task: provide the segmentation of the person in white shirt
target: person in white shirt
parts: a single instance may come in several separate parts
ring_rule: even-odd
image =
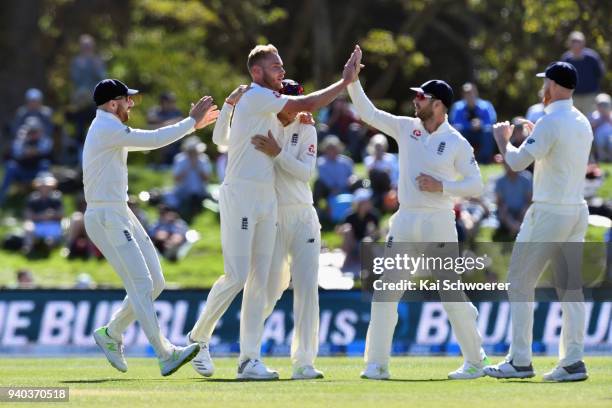
[[[533,183],[533,202],[525,214],[513,251],[507,280],[510,284],[508,293],[511,303],[512,339],[510,349],[504,362],[484,369],[487,375],[498,378],[529,378],[535,375],[532,364],[533,301],[536,284],[548,261],[563,259],[571,265],[568,269],[554,269],[567,284],[557,288],[562,306],[563,322],[559,352],[560,360],[556,368],[543,376],[545,381],[578,381],[588,378],[583,358],[585,318],[585,309],[579,265],[573,264],[581,258],[582,247],[588,224],[588,209],[583,195],[586,171],[593,138],[593,134],[588,120],[573,104],[572,96],[578,80],[575,68],[570,63],[556,62],[549,65],[545,72],[537,75],[544,78],[544,101],[546,115],[540,118],[535,125],[530,122],[524,123],[530,134],[518,149],[509,143],[514,127],[507,122],[497,123],[494,127],[494,136],[500,151],[508,165],[515,171],[523,170],[535,161]],[[572,243],[566,246],[550,243]],[[563,252],[558,254],[559,245]]]
[[[84,193],[87,204],[84,221],[87,234],[120,276],[127,292],[127,296],[108,324],[94,331],[94,340],[104,352],[111,365],[123,373],[128,369],[123,353],[122,333],[134,320],[138,321],[158,357],[162,376],[171,375],[199,352],[199,346],[176,347],[167,340],[160,330],[153,302],[164,288],[164,280],[156,250],[140,222],[128,207],[128,175],[127,160],[128,152],[150,150],[165,146],[185,136],[214,122],[219,113],[208,95],[192,106],[189,117],[173,125],[154,130],[134,129],[126,125],[134,102],[132,98],[138,91],[129,88],[118,79],[105,79],[97,84],[94,91],[94,100],[98,108],[94,119],[87,133],[83,153],[83,175]]]
[[[237,378],[257,380],[278,379],[278,372],[268,369],[260,359],[260,344],[264,326],[267,284],[277,232],[277,201],[275,190],[274,161],[266,154],[257,150],[251,142],[251,137],[256,134],[280,133],[281,128],[276,115],[280,113],[289,115],[304,111],[310,112],[330,103],[349,83],[348,79],[355,70],[355,51],[344,66],[343,79],[322,90],[303,96],[291,97],[280,93],[285,72],[277,49],[270,44],[257,46],[250,52],[247,62],[247,67],[253,81],[249,89],[233,107],[231,99],[227,99],[219,115],[223,121],[233,113],[232,124],[228,134],[225,128],[215,127],[213,142],[228,145],[228,162],[224,181],[220,191],[221,232],[225,274],[216,281],[208,296],[206,304],[188,339],[201,345],[201,350],[192,363],[197,372],[205,376],[213,375],[214,369],[208,347],[212,333],[218,321],[238,293],[244,288],[240,322],[240,354],[238,362]]]
[[[449,247],[456,247],[457,237],[453,207],[453,196],[476,196],[481,194],[483,186],[479,168],[474,158],[473,150],[465,138],[448,123],[447,113],[452,103],[453,93],[449,85],[439,80],[428,81],[418,88],[410,88],[417,92],[414,101],[416,118],[393,115],[377,109],[367,97],[356,75],[348,90],[356,110],[363,121],[395,139],[398,144],[400,165],[398,188],[400,208],[391,218],[387,247],[396,247],[400,244],[425,242],[450,243]],[[482,340],[477,328],[477,310],[462,293],[455,293],[455,299],[450,302],[441,291],[442,302],[464,357],[464,364],[456,371],[449,373],[449,379],[469,379],[482,377],[484,364],[488,361],[481,347]],[[388,366],[394,329],[397,322],[397,301],[374,301],[371,310],[371,317],[366,340],[365,360],[367,365],[361,377],[372,379],[386,379],[390,377]],[[359,50],[358,61],[362,57]]]
[[[318,260],[320,253],[320,226],[317,214],[313,206],[313,198],[309,182],[315,171],[317,152],[317,134],[312,122],[312,115],[305,113],[288,115],[280,112],[277,117],[282,126],[282,131],[276,139],[271,133],[267,135],[253,135],[252,142],[256,149],[266,154],[274,160],[275,168],[275,187],[278,203],[278,229],[268,281],[268,289],[267,302],[264,315],[269,316],[278,300],[289,285],[290,279],[293,283],[294,309],[294,328],[291,349],[291,358],[294,369],[292,379],[306,379],[323,378],[323,373],[314,367],[314,362],[318,349],[318,329],[319,315],[318,292]],[[284,79],[281,94],[297,96],[303,94],[303,87],[298,83],[289,79]],[[229,117],[222,117],[222,121],[218,122],[217,127],[229,126]]]

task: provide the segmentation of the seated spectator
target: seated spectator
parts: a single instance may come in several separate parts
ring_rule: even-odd
[[[372,193],[367,189],[362,189],[355,190],[353,201],[353,210],[346,218],[344,223],[337,228],[337,232],[342,235],[343,240],[342,249],[346,255],[343,269],[347,269],[352,270],[355,264],[359,264],[359,244],[362,242],[374,242],[378,240],[380,234],[379,229],[379,223],[380,217],[377,211],[373,207],[371,201]]]
[[[51,137],[53,133],[53,125],[52,118],[53,112],[50,107],[43,105],[43,94],[39,89],[31,88],[25,92],[25,104],[17,109],[15,117],[12,126],[12,136],[16,136],[18,132],[28,119],[32,117],[37,118],[45,135]]]
[[[57,180],[50,174],[42,174],[35,179],[33,184],[35,191],[30,194],[27,201],[24,218],[25,218],[24,228],[25,232],[24,246],[23,251],[30,256],[36,247],[41,247],[45,254],[49,253],[51,249],[59,244],[62,238],[62,229],[61,222],[63,215],[62,193],[56,190],[57,184]]]
[[[159,98],[159,105],[153,107],[148,111],[147,118],[147,122],[150,127],[154,129],[174,124],[178,122],[184,117],[181,111],[177,108],[176,101],[176,95],[172,92],[167,91],[161,94]],[[177,141],[159,150],[161,160],[160,164],[167,166],[171,165],[175,156],[180,153],[180,142]]]
[[[323,126],[319,126],[325,136],[332,134],[337,135],[342,142],[346,144],[347,150],[353,159],[361,161],[361,152],[365,145],[365,128],[362,127],[350,101],[347,97],[341,96],[334,100],[328,107],[323,109],[320,114],[320,118]]]
[[[545,107],[542,101],[543,97],[543,89],[539,89],[538,94],[539,102],[529,107],[526,113],[526,119],[530,121],[535,124],[537,121],[539,119],[546,114],[544,109]]]
[[[364,160],[373,193],[372,201],[374,206],[380,210],[385,206],[383,205],[385,196],[391,189],[397,189],[397,184],[399,173],[398,161],[396,156],[387,152],[388,148],[388,141],[385,135],[378,133],[371,138],[367,148],[368,155]]]
[[[330,196],[337,195],[343,193],[349,192],[352,183],[353,167],[353,161],[340,153],[344,151],[344,146],[338,137],[334,135],[329,135],[321,143],[320,150],[323,154],[317,160],[318,178],[315,183],[313,192],[315,207],[318,207],[320,199],[328,200]]]
[[[187,242],[186,234],[188,230],[188,226],[186,222],[182,220],[176,212],[165,206],[161,206],[159,211],[160,217],[157,223],[153,225],[149,233],[154,245],[165,258],[172,261],[176,261],[181,246]]]
[[[94,289],[96,288],[96,284],[92,277],[87,273],[82,272],[78,275],[74,284],[73,289],[87,290],[88,289]]]
[[[15,288],[18,289],[32,289],[36,287],[34,280],[33,273],[28,269],[23,268],[16,271],[16,280],[17,280]]]
[[[476,160],[483,165],[492,162],[495,147],[492,135],[492,126],[496,121],[496,113],[492,104],[488,101],[479,98],[477,89],[475,85],[469,82],[464,84],[462,88],[463,94],[463,99],[454,103],[449,114],[449,121],[468,141],[474,147]]]
[[[96,53],[96,44],[94,38],[88,34],[82,34],[79,38],[79,54],[72,59],[70,66],[70,78],[72,82],[73,91],[71,97],[71,105],[66,115],[67,120],[74,124],[74,136],[79,145],[78,151],[80,153],[86,134],[87,129],[89,125],[94,118],[96,113],[96,106],[93,100],[93,90],[98,82],[107,77],[105,64],[100,55]]]
[[[92,258],[101,259],[103,258],[102,254],[89,238],[86,232],[84,222],[83,212],[76,211],[71,217],[66,239],[67,255],[68,259],[84,259],[84,260]]]
[[[493,236],[493,241],[504,242],[514,241],[519,230],[525,213],[531,202],[532,188],[532,176],[528,171],[514,172],[504,161],[505,174],[496,181],[495,186],[495,192],[497,204],[497,215],[499,222],[499,226]]]
[[[9,189],[14,182],[31,183],[39,172],[48,170],[50,165],[50,157],[53,144],[52,139],[44,134],[44,127],[38,118],[30,117],[20,129],[12,145],[11,154],[11,158],[8,162],[5,170],[4,179],[0,188],[0,205],[4,202]]]
[[[596,106],[596,110],[591,113],[589,117],[594,135],[593,146],[595,157],[598,161],[607,162],[612,161],[612,100],[609,94],[601,93],[595,98]]]
[[[183,141],[182,148],[183,152],[178,154],[174,160],[173,171],[175,186],[172,192],[166,199],[166,204],[172,208],[176,209],[184,220],[190,221],[202,208],[202,201],[209,196],[207,185],[212,171],[212,167],[208,156],[204,153],[206,149],[206,145],[200,141],[199,136],[191,136]]]

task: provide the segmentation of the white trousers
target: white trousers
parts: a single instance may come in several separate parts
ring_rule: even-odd
[[[387,240],[396,243],[433,242],[457,242],[457,234],[455,224],[454,213],[450,210],[426,209],[401,209],[390,219],[390,230]],[[391,350],[394,330],[398,319],[398,301],[373,301],[371,305],[371,315],[366,339],[365,358],[366,363],[374,363],[388,366]],[[464,357],[465,361],[475,364],[480,364],[482,358],[481,351],[482,338],[477,328],[477,321],[478,311],[469,301],[467,297],[463,296],[464,302],[442,302]]]
[[[171,345],[161,332],[158,322],[153,302],[163,290],[165,283],[157,253],[144,229],[136,217],[127,206],[126,202],[122,203],[89,203],[84,216],[85,229],[88,235],[122,279],[127,294],[121,306],[113,315],[108,325],[109,335],[117,340],[121,340],[122,333],[134,320],[138,321],[158,357],[165,360],[171,352]]]
[[[533,203],[526,213],[514,246],[508,276],[509,288],[509,297],[511,301],[512,341],[507,360],[519,366],[525,366],[531,364],[534,311],[533,297],[536,285],[549,260],[561,257],[569,261],[570,272],[579,269],[571,267],[571,261],[581,260],[581,254],[553,253],[554,246],[546,243],[570,242],[577,243],[583,242],[588,225],[588,208],[586,204],[570,206]],[[566,366],[582,360],[585,324],[585,309],[582,288],[575,284],[560,293],[563,319],[559,349],[560,366]],[[563,252],[575,252],[579,245],[566,245]],[[536,243],[531,245],[525,243]]]
[[[240,361],[260,358],[260,347],[265,318],[264,311],[267,300],[267,284],[277,230],[277,204],[274,186],[243,181],[232,181],[226,180],[220,190],[221,235],[224,263],[224,275],[217,280],[209,293],[205,307],[191,332],[192,340],[208,342],[218,321],[240,291],[244,289],[242,302],[240,322]]]
[[[321,241],[320,226],[317,214],[312,205],[288,205],[279,207],[279,227],[268,283],[268,300],[265,312],[266,317],[271,314],[276,303],[289,285],[290,279],[293,283],[293,303],[294,329],[291,347],[291,359],[294,367],[313,366],[318,350],[319,309],[318,288],[318,270]]]

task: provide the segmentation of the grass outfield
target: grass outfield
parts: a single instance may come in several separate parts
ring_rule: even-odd
[[[70,406],[111,408],[146,406],[179,408],[183,403],[191,403],[195,406],[222,407],[226,408],[243,406],[280,407],[378,407],[476,407],[492,405],[496,408],[529,406],[540,407],[612,407],[612,357],[590,357],[586,359],[590,377],[586,382],[557,384],[541,382],[541,374],[554,366],[556,359],[552,357],[538,357],[533,361],[539,376],[531,380],[499,380],[484,378],[472,381],[450,381],[446,379],[446,373],[457,368],[461,361],[459,357],[399,357],[392,360],[393,381],[361,380],[358,376],[363,365],[362,358],[318,358],[318,367],[326,372],[326,379],[310,381],[287,381],[291,373],[288,358],[267,358],[266,363],[280,370],[282,380],[275,382],[239,382],[235,380],[235,358],[220,358],[215,360],[217,371],[214,378],[208,379],[198,376],[188,365],[169,378],[161,378],[154,359],[129,359],[129,372],[124,374],[114,371],[103,358],[31,359],[0,359],[0,385],[70,387]],[[69,405],[58,403],[52,406]],[[22,403],[13,406],[26,406]]]

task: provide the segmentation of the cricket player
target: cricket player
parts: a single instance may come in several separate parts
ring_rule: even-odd
[[[308,183],[315,171],[317,151],[317,135],[310,115],[294,113],[290,115],[281,112],[277,115],[282,127],[282,132],[278,136],[278,141],[270,131],[267,135],[255,135],[251,140],[256,149],[271,157],[274,161],[275,169],[275,187],[278,204],[278,231],[268,281],[267,303],[264,314],[267,318],[272,312],[275,304],[292,281],[294,298],[294,329],[291,350],[293,369],[292,379],[308,379],[323,378],[323,373],[314,367],[314,362],[318,349],[319,304],[318,299],[318,261],[320,253],[320,225],[317,214],[314,209],[312,192]],[[284,95],[298,96],[303,94],[303,88],[299,83],[285,78],[280,93]],[[222,116],[216,127],[229,134],[229,116]],[[234,103],[240,98],[239,94]]]
[[[189,116],[176,124],[155,130],[133,129],[126,125],[134,102],[132,98],[138,91],[129,88],[118,79],[105,79],[97,84],[94,91],[94,100],[98,108],[95,117],[88,131],[83,150],[83,182],[87,209],[84,216],[85,227],[88,235],[122,279],[127,295],[119,309],[113,315],[108,325],[94,331],[94,340],[105,354],[111,365],[121,372],[127,372],[127,364],[123,354],[122,333],[134,320],[138,321],[158,357],[161,374],[165,376],[172,374],[199,352],[199,345],[174,346],[161,333],[153,303],[163,289],[165,284],[156,250],[139,221],[127,206],[128,175],[127,162],[128,151],[150,150],[163,147],[215,121],[218,114],[211,97],[205,96],[192,106]]]
[[[485,374],[497,378],[529,378],[535,375],[532,363],[532,344],[534,311],[533,300],[535,287],[549,257],[552,242],[580,243],[584,241],[588,223],[588,209],[583,195],[588,159],[593,139],[592,131],[587,118],[573,106],[572,96],[578,80],[576,70],[570,63],[554,62],[548,66],[544,72],[537,75],[544,78],[543,99],[546,114],[535,125],[527,121],[526,126],[531,133],[518,149],[509,143],[513,128],[508,122],[494,124],[494,136],[500,151],[508,165],[515,171],[521,171],[535,161],[534,171],[533,202],[526,213],[514,246],[508,277],[511,304],[512,340],[509,353],[503,363],[485,368]],[[564,288],[561,300],[563,319],[559,349],[559,362],[556,368],[544,375],[545,381],[575,381],[584,380],[588,377],[586,367],[583,361],[583,347],[585,324],[585,311],[581,283],[572,287]],[[580,268],[570,268],[579,276],[572,276],[569,280],[580,280]],[[569,249],[576,248],[579,244],[570,244]]]
[[[476,196],[481,194],[483,186],[479,168],[474,158],[472,146],[448,123],[447,113],[452,104],[453,94],[451,87],[442,80],[431,80],[416,88],[410,88],[417,93],[413,100],[417,118],[396,116],[377,109],[367,97],[356,75],[347,89],[357,112],[363,121],[394,138],[398,142],[400,173],[398,187],[400,208],[391,218],[387,246],[403,242],[423,242],[456,243],[457,237],[452,196]],[[477,329],[477,310],[461,292],[461,298],[466,301],[442,302],[464,356],[464,365],[447,376],[451,379],[471,379],[484,376],[483,368],[488,361],[481,348],[482,339]],[[397,301],[373,301],[371,307],[371,318],[367,334],[365,356],[366,367],[361,378],[374,379],[389,379],[390,375],[388,367],[394,330],[397,322]],[[356,66],[360,68],[361,52],[358,48]]]
[[[267,300],[267,284],[277,232],[277,201],[275,191],[274,161],[267,155],[257,150],[251,142],[251,137],[256,134],[280,134],[279,113],[290,115],[303,111],[310,112],[328,104],[346,88],[355,69],[355,52],[351,56],[345,66],[342,79],[322,90],[303,96],[291,97],[280,93],[285,72],[277,49],[272,45],[258,45],[250,53],[246,62],[252,81],[249,91],[245,93],[235,107],[227,100],[221,111],[221,117],[233,114],[231,130],[227,138],[228,162],[225,178],[220,193],[221,233],[225,274],[216,281],[209,294],[204,309],[189,336],[189,341],[200,343],[201,350],[192,363],[197,372],[205,376],[211,376],[214,370],[208,347],[211,335],[218,321],[238,293],[244,288],[240,322],[240,354],[238,362],[237,378],[256,380],[278,379],[278,372],[268,369],[260,359],[260,344],[263,330]],[[223,139],[221,128],[214,127],[213,142]]]

